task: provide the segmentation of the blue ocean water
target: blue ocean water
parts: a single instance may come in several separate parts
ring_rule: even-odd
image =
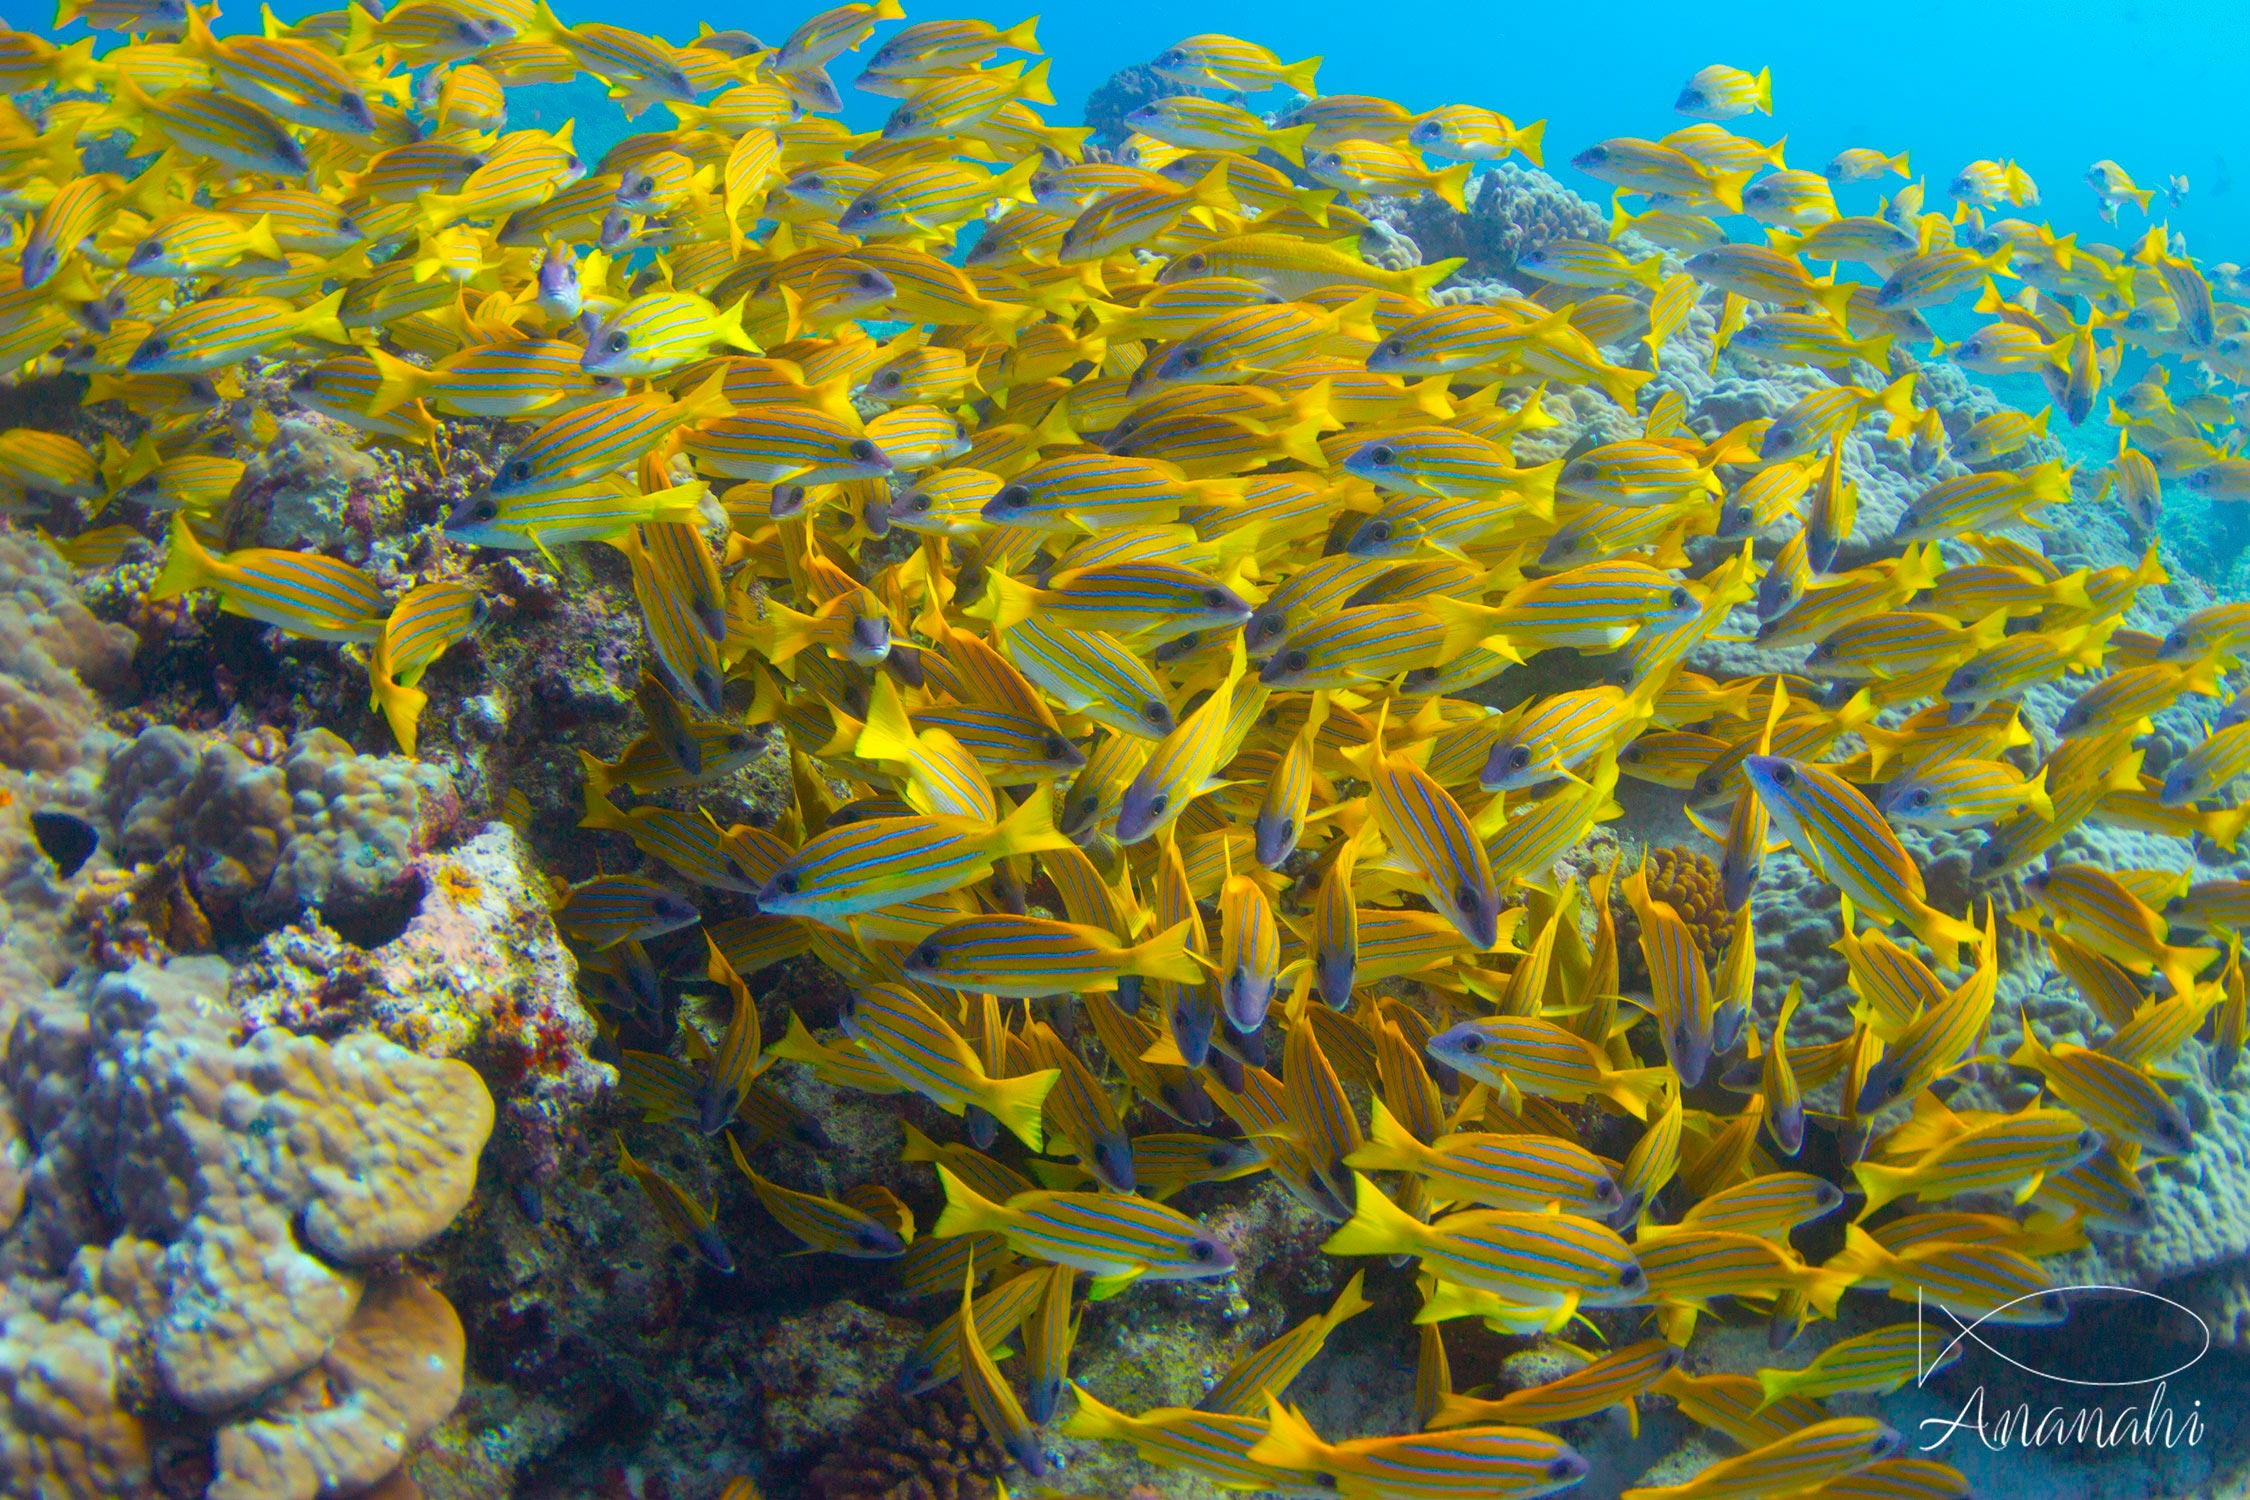
[[[2250,187],[2234,188],[2250,157],[2237,132],[2240,59],[2250,47],[2250,7],[2205,3],[2066,4],[2026,7],[1917,1],[1855,11],[1760,0],[1691,9],[1639,0],[1585,6],[1374,5],[1358,0],[1290,0],[1218,5],[1179,0],[1094,5],[1072,2],[1041,9],[1039,36],[1050,57],[1059,119],[1117,69],[1147,61],[1187,34],[1218,29],[1258,41],[1288,58],[1322,55],[1321,90],[1385,95],[1416,111],[1455,101],[1497,109],[1519,122],[1546,118],[1549,166],[1568,184],[1606,202],[1608,190],[1567,168],[1572,153],[1610,135],[1659,136],[1686,123],[1670,109],[1685,77],[1711,61],[1773,71],[1777,115],[1730,122],[1730,129],[1769,140],[1788,134],[1790,164],[1816,168],[1849,145],[1908,151],[1936,206],[1953,174],[1972,159],[2016,159],[2042,187],[2039,213],[2058,229],[2115,240],[2144,226],[2129,208],[2117,227],[2102,225],[2082,176],[2094,159],[2115,159],[2144,187],[2184,172],[2192,183],[2185,205],[2154,207],[2203,259],[2250,259]],[[692,0],[601,1],[571,11],[688,39],[700,21],[747,28],[776,43],[801,19],[801,9],[760,4],[716,10]],[[854,125],[877,124],[891,102],[853,93],[854,57],[832,65]],[[912,10],[1017,22],[1035,6],[970,3]],[[1843,200],[1847,212],[1872,208],[1878,185],[1861,185]]]

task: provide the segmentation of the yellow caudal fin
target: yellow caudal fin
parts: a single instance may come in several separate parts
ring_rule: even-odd
[[[1182,984],[1200,984],[1206,977],[1203,965],[1189,949],[1190,935],[1196,924],[1192,918],[1184,919],[1138,946],[1127,950],[1125,958],[1128,971],[1142,977]]]
[[[294,331],[300,336],[337,344],[351,344],[351,335],[340,322],[338,316],[343,296],[342,290],[337,290],[306,308],[296,318]]]
[[[1426,1227],[1398,1206],[1362,1174],[1354,1173],[1356,1204],[1353,1217],[1331,1235],[1323,1247],[1326,1253],[1338,1255],[1386,1255],[1412,1252],[1427,1233]]]
[[[1043,1104],[1060,1077],[1059,1069],[1047,1069],[1002,1079],[989,1080],[987,1089],[978,1103],[1032,1152],[1044,1151]]]
[[[1538,120],[1517,129],[1510,141],[1511,147],[1531,161],[1535,167],[1543,167],[1543,138],[1546,121]]]
[[[979,1195],[941,1163],[936,1168],[946,1200],[946,1205],[930,1233],[938,1238],[985,1232],[1003,1233],[1014,1222],[1006,1208]]]
[[[1863,1278],[1883,1274],[1893,1262],[1892,1254],[1856,1223],[1845,1226],[1845,1246],[1823,1263],[1820,1269]]]
[[[1301,1413],[1284,1405],[1270,1390],[1267,1395],[1269,1423],[1267,1434],[1256,1443],[1245,1456],[1250,1462],[1276,1468],[1298,1470],[1320,1470],[1324,1457],[1332,1451],[1321,1439]]]
[[[1467,213],[1465,189],[1474,166],[1474,162],[1460,162],[1441,170],[1435,174],[1430,183],[1430,190],[1457,213]]]
[[[377,348],[370,348],[369,356],[376,366],[379,377],[378,386],[366,413],[371,417],[379,417],[410,401],[416,400],[432,381],[431,373]]]
[[[1912,1194],[1916,1188],[1913,1169],[1863,1161],[1853,1166],[1853,1172],[1866,1196],[1866,1203],[1856,1219],[1862,1221],[1890,1203]]]
[[[1316,92],[1316,74],[1324,58],[1313,56],[1281,68],[1276,76],[1282,84],[1307,97],[1313,97]]]
[[[1052,783],[1041,783],[1035,787],[1023,804],[1005,817],[997,826],[988,852],[996,859],[1065,847],[1071,842],[1057,830],[1053,816]]]
[[[170,534],[166,559],[157,579],[149,591],[149,597],[156,599],[172,598],[193,590],[217,585],[215,560],[195,536],[184,515],[175,515]]]
[[[1363,1143],[1345,1158],[1346,1165],[1370,1170],[1413,1171],[1429,1149],[1409,1133],[1379,1098],[1373,1098],[1371,1124]]]
[[[1076,1397],[1076,1410],[1060,1430],[1067,1436],[1092,1439],[1131,1439],[1139,1425],[1132,1417],[1099,1402],[1073,1380],[1071,1387]]]
[[[1312,123],[1269,131],[1265,143],[1292,164],[1302,167],[1303,163],[1303,148],[1306,140],[1316,127]]]
[[[382,646],[378,645],[370,666],[373,706],[381,711],[393,733],[401,753],[410,759],[416,756],[419,716],[427,703],[427,694],[415,687],[401,685],[393,678],[384,662]]]

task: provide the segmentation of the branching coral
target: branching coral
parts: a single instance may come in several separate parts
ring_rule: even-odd
[[[989,1500],[1008,1460],[1000,1448],[986,1435],[957,1385],[950,1385],[922,1397],[864,1415],[820,1462],[808,1480],[809,1493],[818,1500]]]

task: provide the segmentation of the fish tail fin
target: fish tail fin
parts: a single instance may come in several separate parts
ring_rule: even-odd
[[[1773,112],[1770,68],[1761,68],[1754,81],[1753,105],[1755,109],[1770,116]]]
[[[1053,814],[1053,792],[1051,783],[1039,783],[1020,806],[1006,816],[993,830],[991,852],[996,859],[1065,847],[1070,842],[1057,829]]]
[[[1792,1394],[1796,1388],[1802,1371],[1774,1368],[1760,1368],[1757,1373],[1762,1392],[1762,1397],[1756,1410],[1761,1411]]]
[[[296,334],[336,344],[348,344],[352,342],[350,335],[341,323],[338,316],[344,293],[340,288],[306,308],[296,317],[295,330]]]
[[[1886,168],[1904,178],[1911,178],[1909,163],[1909,152],[1902,151],[1886,161]]]
[[[1046,1098],[1060,1078],[1059,1069],[1046,1069],[1037,1072],[990,1080],[988,1089],[978,1103],[1033,1153],[1044,1151],[1043,1108]]]
[[[1628,262],[1627,271],[1631,279],[1653,293],[1660,288],[1663,278],[1663,256],[1659,253],[1638,262]]]
[[[1742,193],[1754,174],[1754,168],[1737,172],[1723,173],[1715,175],[1710,185],[1712,197],[1731,213],[1743,212]]]
[[[1896,336],[1885,332],[1871,335],[1863,339],[1847,340],[1848,347],[1856,354],[1887,373],[1890,364],[1889,355]]]
[[[1543,139],[1546,121],[1538,120],[1518,129],[1509,140],[1511,148],[1527,157],[1537,167],[1543,167]]]
[[[213,557],[196,537],[182,514],[175,516],[169,539],[170,543],[162,570],[149,591],[149,597],[156,599],[172,598],[195,589],[213,586],[216,581]]]
[[[966,609],[969,614],[990,620],[996,629],[1004,631],[1029,618],[1037,608],[1039,590],[996,568],[987,577],[986,597]]]
[[[2134,189],[2129,192],[2129,196],[2133,197],[2139,209],[2144,215],[2148,214],[2153,195],[2153,189]]]
[[[1314,97],[1316,93],[1316,74],[1323,60],[1322,56],[1312,56],[1282,68],[1275,74],[1282,84],[1307,97]]]
[[[1419,1162],[1418,1152],[1425,1149],[1397,1119],[1380,1098],[1372,1098],[1372,1118],[1363,1143],[1345,1158],[1346,1165],[1373,1170],[1413,1171]]]
[[[1138,946],[1127,950],[1125,956],[1131,971],[1145,978],[1184,984],[1201,983],[1205,977],[1203,965],[1190,950],[1189,939],[1196,924],[1192,919],[1185,918]]]
[[[373,706],[380,710],[391,730],[402,754],[415,759],[419,717],[427,703],[427,694],[418,688],[399,684],[389,671],[382,648],[379,644],[370,665]]]
[[[1249,1462],[1275,1468],[1299,1470],[1320,1470],[1324,1457],[1331,1451],[1300,1413],[1285,1405],[1269,1390],[1266,1394],[1269,1422],[1267,1433],[1244,1455]]]
[[[2025,783],[2025,802],[2043,821],[2052,822],[2055,816],[2051,796],[2045,784],[2049,768],[2043,764],[2035,775]]]
[[[1023,74],[1017,89],[1017,98],[1028,102],[1052,107],[1056,102],[1048,85],[1050,62],[1045,57]]]
[[[2193,993],[2196,976],[2215,959],[2220,956],[2220,949],[2204,947],[2167,947],[2161,949],[2162,961],[2157,967],[2171,985],[2173,994],[2184,996]]]
[[[1613,1070],[1605,1076],[1602,1093],[1636,1119],[1647,1120],[1649,1107],[1664,1096],[1673,1075],[1667,1066]]]
[[[630,832],[630,821],[608,799],[608,788],[598,784],[590,769],[582,788],[583,812],[579,827],[624,832]]]
[[[377,389],[366,412],[371,417],[380,417],[408,402],[419,398],[421,391],[433,381],[430,372],[411,364],[377,347],[369,349],[369,356],[376,366],[379,376]]]
[[[596,796],[605,797],[619,782],[617,767],[602,761],[585,749],[581,748],[577,751],[586,783],[586,795],[590,798]]]
[[[1315,127],[1309,124],[1268,131],[1266,139],[1267,146],[1292,164],[1301,167],[1303,163],[1303,150],[1305,142]]]
[[[1468,212],[1464,191],[1475,163],[1463,161],[1442,169],[1433,176],[1429,189],[1457,213]]]
[[[1884,1272],[1892,1260],[1891,1253],[1857,1223],[1845,1225],[1845,1246],[1822,1263],[1820,1269],[1846,1273],[1862,1279]]]
[[[995,40],[1005,48],[1037,54],[1042,51],[1036,39],[1036,27],[1040,17],[1034,15],[1019,23],[998,33]]]
[[[922,752],[901,697],[887,675],[878,675],[869,695],[868,714],[852,752],[857,758],[905,763],[911,766],[919,762]]]
[[[1916,417],[1913,401],[1917,378],[1911,371],[1891,382],[1878,396],[1877,409],[1889,415],[1892,420],[1889,435],[1894,441],[1902,439],[1911,429]]]
[[[1455,408],[1450,396],[1450,382],[1448,377],[1433,376],[1408,386],[1409,394],[1412,398],[1415,409],[1442,422],[1451,420],[1455,413]]]
[[[1866,1196],[1865,1204],[1857,1218],[1864,1220],[1892,1202],[1912,1194],[1915,1188],[1913,1169],[1863,1161],[1853,1166],[1853,1172]]]
[[[1451,257],[1412,268],[1404,273],[1408,290],[1411,295],[1419,296],[1425,294],[1466,264],[1466,257]]]
[[[1083,1387],[1072,1381],[1071,1388],[1077,1399],[1076,1410],[1060,1429],[1064,1435],[1078,1438],[1130,1440],[1137,1424],[1132,1418],[1092,1397]]]
[[[283,253],[273,233],[271,214],[262,214],[244,232],[244,241],[254,254],[273,260],[281,260]]]
[[[1362,1174],[1355,1173],[1356,1203],[1352,1218],[1333,1232],[1323,1247],[1326,1253],[1340,1255],[1384,1255],[1415,1252],[1427,1231],[1425,1227],[1395,1203]]]
[[[1842,1294],[1857,1282],[1858,1276],[1848,1271],[1836,1270],[1823,1266],[1808,1268],[1802,1275],[1802,1291],[1806,1302],[1825,1317],[1833,1318]]]
[[[980,1196],[941,1163],[935,1166],[947,1204],[930,1232],[933,1237],[946,1237],[985,1232],[1003,1233],[1013,1222],[1005,1207]]]

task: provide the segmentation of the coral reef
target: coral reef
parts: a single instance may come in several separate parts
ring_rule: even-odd
[[[1716,862],[1701,851],[1674,846],[1659,846],[1646,850],[1646,876],[1649,898],[1671,904],[1687,924],[1705,963],[1715,968],[1725,954],[1734,926],[1734,914],[1727,908]],[[1611,895],[1612,914],[1617,930],[1621,980],[1646,984],[1647,976],[1639,956],[1639,921],[1621,888],[1634,866],[1623,864]]]
[[[1008,1464],[1007,1457],[985,1432],[956,1384],[866,1415],[844,1432],[808,1477],[807,1488],[814,1500],[989,1500]]]
[[[1461,256],[1467,263],[1455,274],[1462,282],[1498,280],[1525,291],[1539,285],[1514,271],[1519,260],[1531,250],[1565,238],[1608,242],[1609,222],[1600,210],[1542,170],[1504,161],[1472,177],[1466,194],[1467,214],[1458,213],[1433,195],[1377,201],[1372,212],[1415,243],[1422,263]]]
[[[395,1470],[409,1445],[451,1408],[461,1365],[460,1328],[442,1297],[380,1268],[434,1240],[468,1204],[494,1108],[482,1081],[462,1062],[426,1059],[367,1033],[330,1043],[267,1028],[241,1040],[221,960],[184,959],[81,980],[15,1012],[0,1070],[31,1157],[20,1213],[0,1246],[0,1272],[52,1322],[59,1311],[84,1329],[59,1341],[77,1354],[64,1384],[87,1400],[69,1453],[40,1443],[36,1392],[17,1385],[18,1427],[0,1446],[28,1455],[6,1478],[27,1496],[66,1473],[124,1466],[132,1450],[120,1435],[142,1416],[161,1417],[167,1451],[187,1455],[216,1437],[217,1493],[233,1497],[351,1495]],[[106,1341],[109,1389],[100,1387],[104,1365],[87,1336]]]
[[[256,745],[271,758],[255,759],[229,737],[190,734],[162,725],[145,730],[112,760],[102,785],[103,810],[116,827],[115,847],[126,860],[155,861],[174,848],[185,852],[189,882],[200,905],[230,938],[255,935],[310,911],[342,930],[370,938],[399,926],[417,894],[408,875],[413,854],[455,813],[451,785],[440,768],[393,757],[363,756],[325,729],[303,730],[282,747]]]

